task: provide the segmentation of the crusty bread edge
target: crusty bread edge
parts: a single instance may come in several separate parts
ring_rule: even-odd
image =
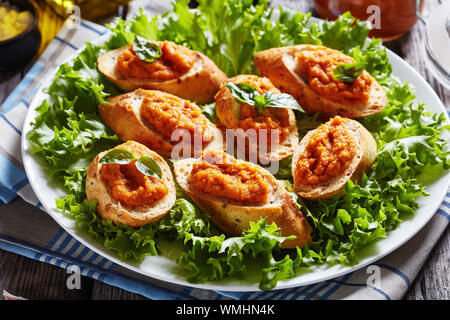
[[[107,52],[98,58],[97,63],[99,71],[120,88],[125,91],[131,91],[138,88],[158,90],[164,91],[175,95],[181,98],[201,104],[205,104],[213,102],[215,94],[219,88],[220,84],[228,78],[226,74],[218,68],[216,64],[209,58],[203,54],[195,52],[196,58],[196,62],[189,72],[179,78],[165,81],[158,81],[143,79],[128,78],[122,75],[117,67],[117,57],[129,46],[126,46]]]
[[[191,158],[174,162],[174,171],[176,180],[179,185],[186,193],[203,211],[209,215],[214,224],[224,231],[232,235],[237,236],[241,235],[243,230],[248,228],[250,221],[256,222],[262,217],[266,217],[269,224],[275,222],[282,232],[282,236],[296,235],[296,239],[283,242],[281,248],[294,248],[297,246],[302,247],[306,244],[311,244],[311,238],[310,234],[312,230],[305,216],[304,217],[292,198],[278,181],[268,172],[264,168],[257,167],[271,185],[272,191],[271,191],[274,203],[261,206],[251,206],[235,204],[197,192],[189,187],[188,179],[194,163],[200,160]]]
[[[100,173],[101,164],[98,162],[109,150],[102,152],[96,156],[88,168],[85,187],[86,191],[87,200],[90,201],[96,200],[98,202],[97,207],[97,212],[102,219],[106,219],[125,224],[134,227],[139,227],[161,219],[174,205],[176,198],[176,192],[174,179],[171,171],[164,159],[155,152],[148,149],[145,155],[154,159],[159,165],[163,174],[163,180],[168,189],[167,195],[155,204],[149,206],[145,206],[137,208],[130,208],[122,204],[112,197],[109,187],[102,179]]]
[[[149,126],[145,122],[141,117],[141,113],[128,106],[120,106],[119,103],[128,103],[124,100],[135,97],[144,96],[147,90],[145,89],[136,89],[136,90],[116,96],[110,99],[108,103],[99,105],[99,112],[102,119],[117,135],[123,141],[134,140],[145,145],[166,158],[172,157],[172,150],[176,144],[171,142]],[[204,149],[224,149],[222,133],[213,123],[206,119],[208,127],[214,138]],[[128,128],[133,128],[133,130],[121,130],[121,125],[125,122]],[[137,127],[141,130],[136,131]]]
[[[387,102],[387,98],[384,90],[372,76],[372,84],[370,90],[369,99],[365,104],[347,105],[341,103],[337,103],[321,96],[310,88],[300,76],[296,73],[296,64],[294,56],[299,51],[311,48],[317,46],[309,45],[296,45],[284,47],[268,49],[257,53],[254,59],[256,68],[262,76],[268,77],[279,90],[290,94],[297,100],[306,112],[313,113],[317,112],[326,114],[330,116],[339,115],[344,117],[355,118],[363,117],[377,113],[383,109]]]
[[[288,115],[289,131],[288,136],[274,150],[270,150],[267,152],[258,152],[258,160],[262,163],[266,164],[273,161],[280,161],[292,155],[296,146],[298,143],[298,131],[296,118],[292,109],[285,109]],[[227,122],[231,127],[229,129],[239,129],[239,123],[233,120],[234,115],[230,115],[230,105],[231,107],[231,112],[235,112],[236,109],[240,109],[241,103],[234,98],[229,89],[220,89],[215,97],[216,105],[216,114],[222,124],[226,127]],[[232,82],[236,78],[243,76],[241,75],[228,79]],[[256,150],[258,146],[252,146],[249,150]],[[277,108],[272,108],[277,111],[284,110]],[[236,135],[240,135],[240,132],[236,130]],[[243,132],[243,139],[246,137],[245,132]],[[276,91],[279,92],[278,88]]]
[[[297,180],[295,175],[297,162],[300,156],[304,151],[310,139],[314,132],[314,130],[309,131],[300,142],[295,151],[292,160],[292,175],[294,179],[294,190],[301,197],[312,200],[324,199],[343,195],[347,181],[351,180],[356,183],[360,180],[363,173],[369,171],[377,156],[377,146],[373,137],[367,129],[355,120],[350,119],[346,119],[345,125],[350,129],[356,139],[358,148],[355,156],[352,160],[347,169],[341,174],[330,180],[317,185],[306,185],[302,184]]]

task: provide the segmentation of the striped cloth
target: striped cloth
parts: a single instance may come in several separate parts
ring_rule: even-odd
[[[97,254],[79,242],[62,229],[49,215],[43,214],[42,207],[29,184],[22,164],[20,146],[21,130],[27,110],[41,80],[68,56],[86,43],[108,32],[104,27],[82,20],[80,29],[70,29],[66,24],[14,91],[10,95],[0,108],[0,187],[0,248],[15,253],[73,271],[78,271],[83,275],[152,299],[268,299],[272,300],[281,299],[301,300],[320,299],[401,299],[420,270],[431,250],[447,227],[450,219],[450,193],[446,197],[444,202],[432,219],[420,232],[400,248],[377,262],[376,264],[331,280],[296,288],[258,292],[232,292],[214,291],[176,285],[149,278],[120,266]],[[146,9],[153,13],[165,10],[164,1],[152,1]],[[373,267],[380,271],[380,280],[378,285],[367,284]]]

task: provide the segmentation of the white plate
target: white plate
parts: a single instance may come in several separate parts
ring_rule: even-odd
[[[44,172],[40,159],[31,155],[27,151],[29,143],[25,136],[31,129],[31,123],[37,114],[35,110],[47,96],[42,89],[49,85],[53,77],[54,71],[45,81],[31,103],[24,125],[22,139],[22,153],[25,169],[30,183],[37,196],[45,209],[54,220],[72,236],[97,253],[122,266],[143,275],[172,283],[206,289],[230,291],[259,291],[258,284],[258,273],[249,271],[250,276],[240,279],[234,278],[200,284],[191,284],[186,281],[186,273],[176,264],[175,257],[170,258],[162,256],[148,257],[140,264],[132,264],[121,261],[113,252],[108,250],[101,244],[95,241],[90,236],[75,229],[75,222],[56,210],[55,199],[64,197],[64,191],[50,182]],[[430,196],[418,198],[420,207],[414,216],[402,222],[396,230],[389,232],[387,237],[365,248],[360,256],[360,263],[351,267],[320,265],[306,273],[300,274],[289,280],[279,282],[276,289],[280,289],[306,285],[319,282],[344,275],[371,264],[398,248],[418,232],[433,216],[441,203],[447,192],[450,180],[450,172],[426,188]],[[388,56],[393,68],[393,75],[398,77],[402,82],[410,82],[416,89],[417,102],[425,103],[429,109],[435,112],[447,114],[439,98],[427,82],[410,66],[393,52],[388,50]],[[93,43],[100,46],[110,35],[105,35]],[[68,60],[73,59],[82,48]]]

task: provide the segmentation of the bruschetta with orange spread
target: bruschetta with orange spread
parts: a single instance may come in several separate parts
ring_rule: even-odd
[[[165,91],[180,97],[200,104],[204,104],[212,102],[220,84],[228,78],[226,74],[220,70],[214,62],[202,53],[194,51],[170,41],[151,41],[138,37],[134,43],[105,53],[98,58],[98,69],[102,73],[120,88],[125,91],[131,91],[139,88]]]
[[[380,112],[387,103],[387,98],[383,88],[365,69],[351,77],[336,77],[335,69],[342,66],[348,66],[347,70],[352,70],[356,63],[353,58],[337,50],[322,46],[312,45],[295,45],[285,47],[273,48],[259,52],[255,55],[255,65],[262,76],[268,77],[279,90],[290,94],[295,97],[304,110],[309,113],[323,113],[329,116],[338,115],[350,118],[359,118]]]
[[[312,230],[307,220],[291,196],[280,182],[270,173],[258,165],[235,158],[221,151],[213,150],[205,150],[200,158],[179,160],[174,163],[174,172],[179,185],[203,211],[209,215],[214,224],[229,234],[239,236],[243,230],[249,228],[251,221],[255,222],[262,218],[267,218],[268,223],[275,223],[281,230],[282,237],[294,235],[296,239],[284,241],[280,247],[287,248],[301,247],[311,242],[310,234]]]

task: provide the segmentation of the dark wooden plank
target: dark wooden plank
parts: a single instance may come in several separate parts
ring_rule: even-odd
[[[22,297],[28,299],[51,300],[72,300],[91,299],[92,285],[91,279],[85,277],[81,277],[80,284],[80,289],[69,289],[66,284],[70,274],[63,269],[43,262],[39,262],[16,254],[0,250],[0,292],[6,291],[13,295]]]
[[[445,107],[450,108],[450,91],[445,89],[433,76],[426,63],[424,55],[424,42],[425,33],[424,26],[420,23],[418,23],[405,35],[397,40],[384,44],[390,49],[400,56],[414,68],[432,87],[442,101]],[[433,2],[427,2],[429,6]]]
[[[417,276],[408,292],[404,295],[404,300],[450,300],[450,269],[449,264],[450,232],[450,227],[446,231],[432,251],[425,264]]]
[[[15,71],[10,71],[8,72],[1,72],[0,75],[0,105],[6,100],[9,95],[15,88],[18,85],[22,78],[22,75],[20,71],[19,72]],[[0,112],[2,112],[1,106],[0,108]]]
[[[91,294],[92,300],[149,300],[145,297],[125,290],[112,286],[111,286],[99,281],[94,281]]]
[[[431,253],[422,269],[419,273],[404,297],[405,300],[447,300],[450,296],[450,269],[447,262],[450,261],[450,227],[445,232]],[[424,27],[421,23],[417,23],[410,31],[398,40],[386,44],[388,47],[399,55],[420,73],[436,92],[446,107],[450,107],[450,91],[446,90],[433,76],[426,64],[423,52],[424,46]],[[436,3],[432,1],[425,1],[425,10],[430,10]]]

